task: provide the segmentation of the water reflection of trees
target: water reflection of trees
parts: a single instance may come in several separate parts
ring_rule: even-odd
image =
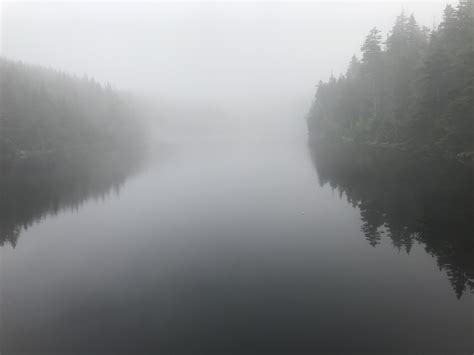
[[[128,176],[138,169],[140,159],[136,157],[101,156],[100,158],[75,158],[61,164],[43,161],[24,162],[0,173],[0,246],[7,244],[15,246],[21,232],[49,215],[55,215],[65,209],[77,209],[88,199],[103,199],[111,193],[118,193]]]
[[[344,144],[334,144],[319,142],[310,144],[310,151],[319,179],[320,185],[328,184],[342,195],[355,207],[359,207],[362,223],[362,230],[369,244],[376,247],[383,238],[389,238],[394,246],[409,253],[415,241],[422,244],[427,252],[436,258],[439,268],[445,271],[457,296],[461,297],[464,292],[474,292],[474,240],[472,215],[473,209],[472,169],[453,162],[442,162],[434,159],[415,157],[405,153]]]

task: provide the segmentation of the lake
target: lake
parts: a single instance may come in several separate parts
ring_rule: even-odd
[[[0,225],[1,353],[85,353],[234,354],[265,353],[410,353],[471,354],[473,350],[474,262],[472,218],[472,175],[460,167],[445,167],[437,162],[424,163],[341,147],[308,146],[307,142],[252,140],[236,143],[208,142],[170,145],[138,167],[116,171],[117,163],[111,173],[55,179],[32,174],[3,181]]]

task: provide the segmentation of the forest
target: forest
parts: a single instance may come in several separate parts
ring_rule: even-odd
[[[36,165],[53,164],[60,165],[66,162],[84,162],[90,159],[108,158],[112,155],[124,158],[142,149],[143,141],[143,130],[139,122],[136,108],[130,95],[113,90],[108,84],[104,86],[87,77],[81,78],[48,68],[29,65],[0,58],[0,163],[3,172],[10,170],[19,165]]]
[[[104,86],[87,77],[81,78],[43,67],[29,65],[0,58],[0,246],[7,243],[14,246],[21,231],[45,217],[66,208],[74,209],[90,197],[98,198],[117,188],[139,166],[146,143],[143,125],[143,115],[136,98],[129,94],[112,89],[108,84]]]
[[[381,32],[376,27],[370,31],[361,47],[362,59],[353,56],[346,73],[337,78],[332,75],[327,82],[319,82],[313,104],[307,116],[310,139],[327,138],[410,151],[457,160],[466,163],[474,163],[474,144],[472,133],[472,124],[474,117],[474,0],[461,0],[455,7],[446,5],[441,23],[432,30],[418,25],[413,14],[409,16],[403,12],[397,17],[392,29],[383,41]]]

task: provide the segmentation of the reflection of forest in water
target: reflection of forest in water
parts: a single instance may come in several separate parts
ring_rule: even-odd
[[[346,197],[353,206],[359,208],[362,222],[362,231],[370,245],[377,246],[383,238],[389,238],[394,247],[409,252],[415,242],[422,244],[427,252],[436,258],[439,268],[445,271],[457,296],[461,297],[464,292],[474,292],[474,240],[472,214],[473,210],[472,169],[453,162],[443,162],[432,159],[418,158],[402,152],[396,152],[372,148],[326,142],[310,143],[310,151],[319,179],[320,186],[327,184]]]
[[[120,188],[129,176],[138,169],[140,159],[113,155],[105,157],[101,155],[100,157],[83,157],[69,160],[60,164],[52,161],[25,161],[7,169],[0,174],[0,246],[7,244],[15,246],[21,232],[49,215],[55,215],[65,209],[77,209],[89,199],[101,199],[113,192],[118,193]]]

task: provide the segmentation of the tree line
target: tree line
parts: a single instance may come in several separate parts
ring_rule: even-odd
[[[0,164],[3,170],[19,163],[38,161],[60,162],[99,156],[110,153],[124,155],[137,150],[143,142],[143,134],[132,100],[125,94],[112,89],[109,85],[102,85],[87,77],[81,78],[43,67],[29,65],[0,58]]]
[[[112,89],[110,85],[101,85],[91,78],[74,76],[55,70],[0,58],[0,248],[5,242],[14,246],[23,229],[49,215],[68,208],[74,209],[90,198],[98,198],[118,189],[125,180],[139,168],[144,146],[144,113],[137,99],[128,94]]]
[[[362,57],[353,56],[346,73],[337,79],[333,76],[326,82],[319,81],[314,101],[307,118],[311,138],[329,137],[368,144],[391,146],[407,150],[418,150],[464,160],[472,160],[474,156],[474,142],[472,134],[472,123],[474,119],[474,0],[461,0],[456,7],[449,5],[445,8],[442,22],[433,30],[418,25],[413,14],[408,16],[403,12],[398,16],[392,29],[384,42],[380,31],[376,27],[370,31],[361,47]]]

